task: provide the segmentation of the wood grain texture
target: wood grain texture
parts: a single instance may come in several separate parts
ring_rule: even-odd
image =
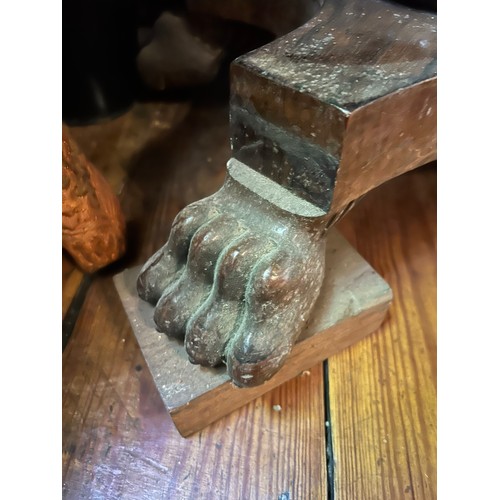
[[[68,499],[257,498],[275,498],[288,492],[291,499],[321,499],[327,496],[322,366],[316,367],[187,440],[179,436],[162,403],[135,340],[109,274],[102,274],[93,281],[63,357],[63,496]],[[329,360],[331,426],[334,436],[336,499],[365,499],[436,498],[436,352],[435,313],[436,173],[434,167],[424,167],[401,176],[367,195],[336,227],[391,286],[396,296],[388,318],[380,332]],[[127,265],[140,263],[164,242],[173,218],[181,207],[217,189],[223,181],[225,160],[229,157],[227,109],[211,106],[194,109],[177,127],[168,130],[156,143],[135,154],[121,201],[139,246],[128,248]],[[99,145],[105,158],[106,142]],[[274,405],[281,405],[281,411],[272,410]]]
[[[329,359],[329,385],[331,420],[335,461],[335,495],[336,500],[357,499],[435,499],[436,493],[436,171],[434,166],[428,166],[398,178],[372,192],[338,224],[338,228],[357,249],[390,284],[394,294],[394,302],[380,331],[341,353]]]
[[[249,499],[277,498],[288,493],[289,498],[321,499],[327,496],[324,413],[323,371],[321,365],[315,366],[309,373],[294,379],[188,439],[180,436],[163,405],[132,332],[109,273],[101,272],[92,282],[73,332],[63,355],[63,497],[69,499],[223,499],[228,498]],[[208,105],[194,109],[176,129],[166,131],[162,138],[135,155],[121,200],[137,246],[129,245],[124,265],[139,264],[164,242],[173,218],[183,206],[216,190],[222,182],[229,153],[227,107]]]
[[[63,357],[63,488],[64,498],[148,499],[235,498],[247,499],[277,498],[281,493],[289,492],[291,498],[325,498],[326,482],[322,368],[318,364],[309,374],[297,378],[216,423],[188,440],[181,437],[164,407],[132,333],[110,278],[98,279],[89,292],[80,318]],[[273,410],[274,405],[280,405],[281,411]]]
[[[340,213],[353,201],[387,180],[436,158],[436,16],[432,13],[417,11],[396,3],[377,0],[334,0],[324,2],[321,11],[304,25],[267,45],[240,57],[231,66],[231,125],[233,154],[237,159],[327,212]]]

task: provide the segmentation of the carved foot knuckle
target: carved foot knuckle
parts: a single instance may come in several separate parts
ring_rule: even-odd
[[[207,200],[202,201],[186,206],[174,219],[167,243],[148,260],[140,272],[137,282],[137,290],[141,298],[154,304],[158,301],[165,289],[177,279],[181,273],[186,262],[191,241],[198,228],[215,217],[218,213],[215,206]]]
[[[311,284],[307,269],[308,261],[301,257],[296,248],[290,246],[278,248],[257,265],[252,280],[248,286],[246,296],[246,314],[237,336],[228,344],[227,355],[228,372],[235,384],[241,387],[248,387],[258,385],[269,379],[280,369],[291,350],[298,334],[308,315],[317,295]]]
[[[247,340],[234,346],[227,359],[228,373],[234,384],[240,387],[251,387],[259,385],[272,377],[281,367],[290,349],[284,348],[272,350],[269,340],[265,340],[263,345],[253,344],[249,344]]]
[[[237,321],[243,306],[243,300],[248,279],[255,262],[267,244],[261,239],[244,231],[242,236],[238,237],[221,251],[214,273],[213,286],[209,297],[197,313],[190,321],[187,329],[185,346],[189,356],[192,362],[204,365],[214,366],[222,362],[224,348],[237,326]]]
[[[238,309],[235,304],[216,298],[212,298],[212,300],[208,299],[199,311],[188,323],[185,342],[185,347],[191,362],[205,366],[216,366],[222,363],[223,360],[224,348],[236,323],[238,314]]]
[[[271,259],[263,262],[256,271],[253,282],[250,285],[248,292],[251,303],[262,304],[270,301],[275,303],[279,302],[283,304],[287,302],[291,299],[291,292],[298,286],[300,286],[300,280],[302,273],[296,256],[291,252],[281,248],[275,251]]]
[[[167,243],[167,247],[171,255],[180,263],[185,264],[187,260],[189,250],[192,239],[200,227],[208,222],[208,221],[216,215],[211,211],[203,211],[199,205],[190,205],[180,212],[174,220],[169,238]]]
[[[216,283],[218,292],[222,297],[226,297],[235,300],[243,300],[247,284],[250,276],[258,261],[273,248],[270,242],[253,234],[245,233],[245,235],[237,240],[231,245],[224,250],[217,272],[217,278]]]
[[[186,335],[186,347],[193,362],[213,365],[215,362],[213,353],[200,353],[206,348],[199,340],[199,335],[192,335],[199,330],[195,328],[188,329],[189,320],[194,325],[200,325],[193,320],[200,316],[204,303],[209,299],[213,284],[215,267],[221,253],[228,242],[241,232],[239,224],[234,218],[224,214],[220,214],[211,219],[196,230],[190,242],[186,267],[177,283],[166,291],[159,301],[155,311],[155,321],[159,330],[173,337],[182,338]],[[180,221],[181,226],[185,225]]]
[[[144,265],[141,270],[137,280],[136,286],[139,296],[146,301],[155,303],[161,294],[157,286],[157,280],[154,279],[154,270],[156,265],[161,261],[164,256],[164,247],[155,253]]]
[[[211,278],[217,261],[220,254],[226,245],[236,236],[241,232],[238,222],[232,217],[223,214],[216,217],[199,228],[194,235],[191,241],[188,258],[188,266],[190,271],[198,275],[203,275],[207,278]]]
[[[157,303],[154,313],[154,320],[157,326],[157,330],[175,338],[183,338],[185,324],[188,318],[190,302],[189,297],[186,298],[183,285],[178,283],[166,290]]]

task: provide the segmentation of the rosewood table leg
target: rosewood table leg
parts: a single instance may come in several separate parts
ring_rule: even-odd
[[[232,153],[224,186],[214,195],[185,208],[176,218],[168,242],[146,262],[138,279],[138,295],[156,306],[154,317],[158,330],[172,337],[183,338],[191,362],[209,366],[226,363],[233,382],[240,386],[258,385],[273,376],[285,362],[319,295],[324,273],[325,233],[363,194],[395,176],[436,158],[436,16],[378,0],[326,1],[320,12],[303,26],[261,48],[237,59],[231,69],[231,137]]]

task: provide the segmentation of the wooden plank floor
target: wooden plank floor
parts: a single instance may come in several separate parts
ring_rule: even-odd
[[[172,219],[183,206],[216,190],[222,182],[229,153],[227,109],[219,107],[196,109],[175,132],[166,136],[162,142],[153,144],[137,161],[123,195],[132,238],[139,243],[136,248],[130,243],[128,260],[94,278],[63,356],[63,490],[65,498],[148,499],[234,498],[249,499],[276,498],[302,498],[321,499],[327,496],[323,372],[321,365],[273,391],[188,439],[179,435],[161,401],[134,337],[111,279],[119,267],[141,262],[166,240]]]
[[[365,198],[337,227],[392,287],[394,300],[387,319],[378,332],[328,361],[328,377],[335,463],[335,499],[436,499],[436,225],[436,168],[434,164],[413,171],[382,186]]]
[[[139,150],[129,145],[130,157],[119,167],[126,170],[127,181],[120,193],[128,224],[129,244],[126,258],[107,270],[94,275],[63,356],[63,498],[136,499],[320,499],[335,494],[335,499],[436,498],[435,433],[436,350],[435,345],[435,209],[436,167],[426,167],[405,175],[368,194],[337,227],[393,288],[396,297],[387,322],[371,338],[329,360],[326,374],[319,365],[190,438],[181,439],[162,404],[129,325],[111,280],[114,272],[141,262],[166,240],[173,217],[185,205],[216,190],[222,182],[229,153],[227,108],[218,104],[193,107],[172,103],[164,113],[176,126],[166,126],[148,142],[142,138]],[[107,158],[94,148],[113,150],[123,139],[115,123],[107,140],[96,146],[94,131],[92,150],[96,167]],[[330,429],[333,436],[334,473],[328,482],[327,439]],[[329,388],[325,407],[324,374]],[[330,422],[325,421],[325,410],[330,411]],[[67,303],[71,293],[63,294]]]
[[[66,315],[73,299],[77,292],[84,276],[83,272],[77,268],[71,258],[67,254],[63,252],[62,257],[62,312],[63,320]]]

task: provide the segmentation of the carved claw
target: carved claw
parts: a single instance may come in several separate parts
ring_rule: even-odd
[[[172,337],[184,339],[186,351],[191,362],[205,366],[215,366],[226,362],[229,375],[235,384],[242,387],[259,385],[272,376],[281,367],[300,333],[319,294],[324,272],[324,245],[318,220],[287,212],[259,196],[229,175],[223,187],[214,195],[189,206],[177,215],[167,244],[153,255],[144,266],[137,281],[138,295],[155,305],[154,319],[158,330]]]

